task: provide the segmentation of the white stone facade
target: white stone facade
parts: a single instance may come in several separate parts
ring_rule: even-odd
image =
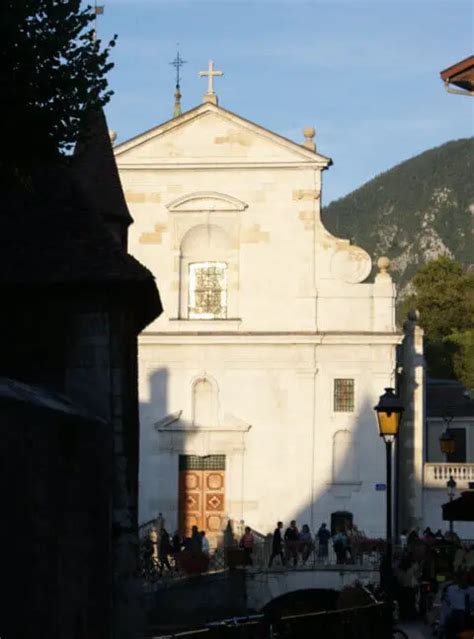
[[[373,283],[365,283],[372,270],[371,258],[362,250],[327,233],[320,220],[321,173],[331,162],[307,147],[291,142],[211,103],[206,103],[115,148],[116,158],[128,204],[135,223],[129,233],[129,251],[156,275],[165,311],[146,331],[140,339],[141,462],[140,481],[140,520],[145,521],[162,512],[172,530],[178,525],[179,455],[225,455],[225,517],[246,523],[264,534],[272,530],[277,520],[307,522],[313,531],[335,511],[352,511],[355,523],[369,535],[385,535],[385,493],[374,490],[376,484],[385,482],[385,449],[377,434],[373,408],[384,387],[394,385],[395,347],[400,340],[394,321],[395,289],[384,263]],[[195,268],[217,265],[219,318],[194,318]],[[343,411],[334,411],[334,379],[352,380],[353,398]]]

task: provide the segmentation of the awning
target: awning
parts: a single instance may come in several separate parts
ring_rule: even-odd
[[[445,521],[474,521],[474,490],[463,492],[460,497],[452,501],[442,505],[443,519]]]

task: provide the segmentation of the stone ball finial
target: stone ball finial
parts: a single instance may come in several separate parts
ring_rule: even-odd
[[[313,151],[317,150],[316,149],[316,146],[314,142],[315,132],[315,131],[314,127],[312,127],[308,126],[303,129],[303,132],[305,139],[303,146]]]
[[[390,266],[390,260],[387,256],[382,256],[378,258],[377,262],[377,266],[378,268],[380,273],[387,273]]]
[[[115,143],[115,142],[117,138],[117,132],[111,129],[109,129],[109,137],[112,144]]]

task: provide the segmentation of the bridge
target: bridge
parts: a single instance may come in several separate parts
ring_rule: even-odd
[[[184,628],[193,625],[197,626],[213,620],[262,612],[270,602],[294,592],[303,591],[339,591],[346,586],[358,581],[364,584],[379,582],[378,565],[367,564],[327,565],[264,569],[258,566],[231,570],[222,569],[190,577],[181,576],[173,577],[164,577],[145,587],[145,599],[150,627],[163,628],[176,623],[176,619],[180,619]]]
[[[262,611],[268,603],[277,598],[290,593],[303,590],[331,590],[340,591],[346,586],[358,581],[365,585],[372,583],[378,583],[379,579],[378,567],[371,565],[330,565],[324,566],[283,570],[246,570],[245,584],[247,605],[250,610],[258,612]]]

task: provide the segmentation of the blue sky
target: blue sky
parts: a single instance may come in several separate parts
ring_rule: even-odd
[[[186,64],[182,70],[183,109],[188,109],[200,104],[207,80],[198,78],[198,71],[206,68],[209,57],[226,75],[215,82],[221,106],[300,143],[304,126],[315,126],[318,151],[332,158],[335,164],[324,174],[323,204],[342,196],[377,174],[422,151],[450,140],[473,135],[473,99],[445,93],[438,72],[472,53],[473,45],[473,2],[464,0],[308,0],[268,0],[242,1],[220,0],[99,0],[105,3],[105,13],[98,18],[99,37],[105,40],[116,32],[120,38],[111,56],[116,65],[108,77],[115,94],[106,109],[109,126],[117,131],[119,142],[172,117],[175,69],[168,63],[175,57],[177,41]]]

